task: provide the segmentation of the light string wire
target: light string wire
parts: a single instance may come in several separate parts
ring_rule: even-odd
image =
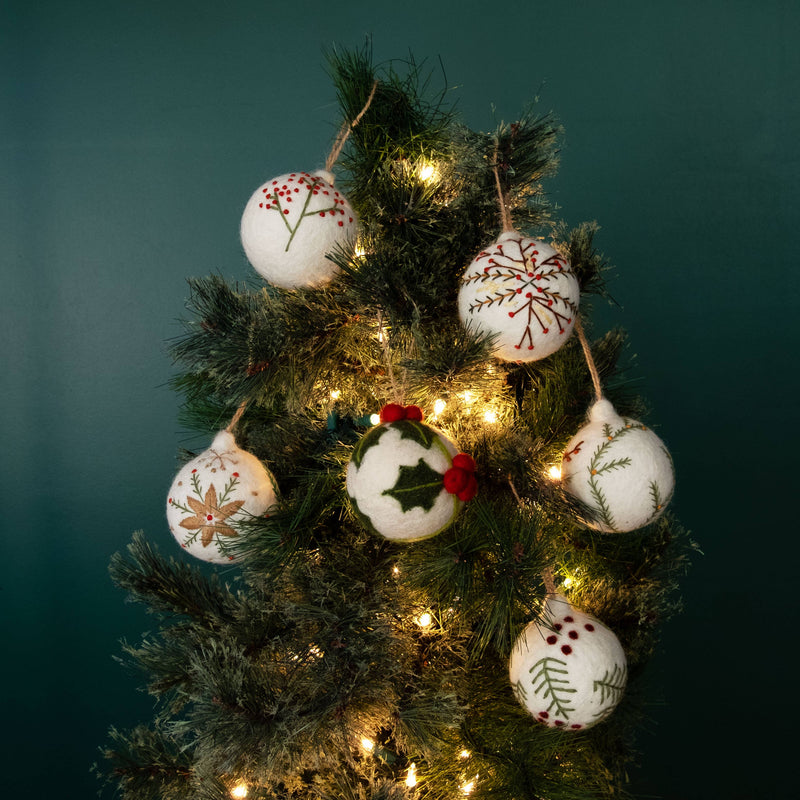
[[[557,591],[552,568],[548,566],[543,569],[541,574],[542,580],[545,586],[546,593],[549,595],[558,593]],[[524,508],[524,504],[514,484],[510,475],[509,475],[507,479],[512,492],[520,508]]]

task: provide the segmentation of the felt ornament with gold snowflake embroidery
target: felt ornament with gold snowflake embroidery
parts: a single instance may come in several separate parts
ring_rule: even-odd
[[[275,481],[272,475],[256,457],[238,447],[232,434],[222,430],[216,436],[211,447],[189,462],[179,471],[170,489],[167,504],[167,518],[170,530],[183,548],[196,557],[209,562],[221,564],[236,560],[231,543],[240,535],[242,522],[264,514],[276,501]]]

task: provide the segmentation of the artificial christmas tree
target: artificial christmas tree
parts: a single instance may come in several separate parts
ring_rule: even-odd
[[[625,336],[614,330],[589,346],[577,315],[586,320],[589,294],[603,294],[603,258],[595,251],[592,224],[569,231],[553,222],[539,182],[554,171],[558,125],[531,113],[489,135],[468,130],[438,101],[426,101],[413,63],[404,74],[373,68],[368,51],[332,56],[332,72],[347,125],[325,168],[341,167],[342,202],[318,217],[325,230],[315,234],[313,213],[282,220],[290,191],[310,203],[324,182],[297,172],[269,182],[248,205],[242,222],[243,248],[267,283],[246,289],[216,278],[194,279],[186,334],[173,350],[184,371],[175,383],[186,396],[187,420],[209,435],[225,427],[243,453],[260,461],[275,491],[266,506],[227,525],[239,510],[202,487],[189,510],[201,541],[222,531],[221,547],[238,565],[224,569],[163,556],[140,535],[111,563],[114,580],[162,618],[161,631],[126,651],[148,674],[148,689],[161,700],[154,724],[112,734],[108,774],[124,798],[448,798],[489,796],[519,800],[624,796],[633,733],[642,716],[641,677],[662,621],[677,605],[672,593],[686,557],[685,536],[663,508],[651,525],[622,534],[591,528],[598,512],[562,486],[557,467],[592,403],[609,398],[621,415],[641,418],[643,409],[617,371]],[[492,304],[521,327],[510,349],[497,350],[503,333],[478,320]],[[489,284],[488,299],[459,302],[465,288]],[[344,223],[359,226],[355,251],[349,234]]]

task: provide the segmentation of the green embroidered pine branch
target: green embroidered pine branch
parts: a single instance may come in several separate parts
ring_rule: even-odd
[[[603,678],[599,679],[593,681],[593,692],[600,691],[600,703],[604,705],[608,698],[613,698],[613,704],[618,703],[625,689],[627,676],[627,666],[615,664],[611,672],[605,671]]]
[[[557,676],[567,675],[566,662],[557,658],[545,657],[536,662],[528,671],[531,673],[534,693],[541,694],[545,699],[550,698],[550,703],[547,710],[551,712],[554,708],[557,714],[567,720],[574,709],[568,705],[568,699],[560,696],[576,693],[576,689],[569,687],[569,680]],[[537,687],[536,681],[540,681]]]

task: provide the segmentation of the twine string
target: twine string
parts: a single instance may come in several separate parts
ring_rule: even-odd
[[[595,363],[581,322],[580,317],[576,317],[574,328],[581,344],[594,387],[597,401],[602,400],[603,396],[599,373]]]
[[[330,172],[338,158],[352,130],[360,121],[369,107],[374,97],[378,83],[379,81],[375,80],[365,105],[352,121],[343,125],[334,143],[331,151],[325,163],[325,170]]]
[[[228,425],[225,429],[227,432],[231,433],[240,420],[249,402],[248,400],[244,400],[240,405]]]
[[[495,179],[498,197],[498,201],[503,232],[513,231],[513,224],[507,204],[507,199],[506,195],[503,191],[499,173],[498,157],[499,145],[499,139],[496,139],[493,157],[493,163],[492,168]]]
[[[383,313],[380,309],[378,312],[378,333],[383,352],[384,359],[392,388],[393,396],[395,402],[401,405],[403,404],[403,394],[397,382],[392,363],[388,342],[388,338],[383,321]]]

